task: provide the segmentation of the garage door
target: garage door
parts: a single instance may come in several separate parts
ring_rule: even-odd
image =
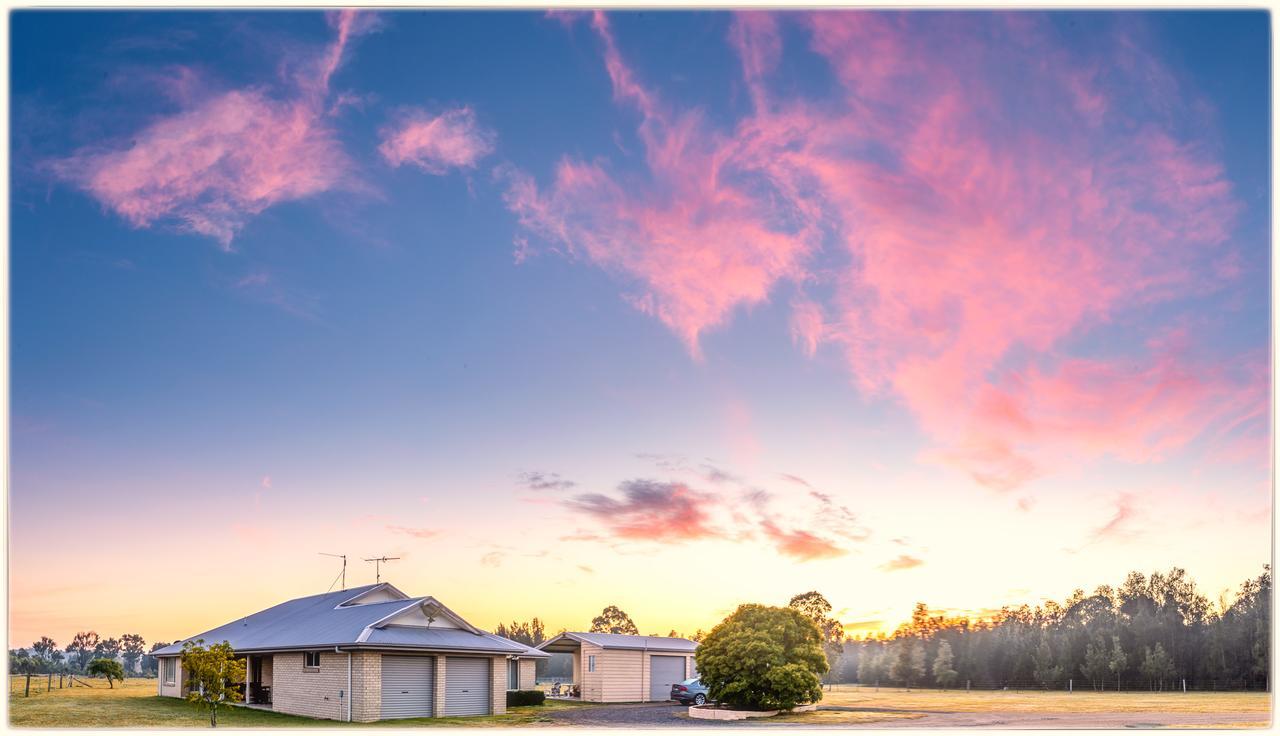
[[[433,715],[434,679],[434,657],[382,655],[381,719],[420,717],[429,717]]]
[[[650,701],[666,701],[670,699],[671,686],[686,679],[685,674],[685,658],[678,656],[665,656],[653,655],[650,659]]]
[[[491,695],[492,678],[491,671],[492,660],[488,658],[448,657],[445,666],[446,694],[445,707],[445,716],[486,715],[490,713],[492,700]]]

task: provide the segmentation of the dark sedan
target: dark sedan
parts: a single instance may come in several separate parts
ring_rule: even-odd
[[[671,699],[686,705],[690,704],[699,705],[706,704],[708,697],[708,689],[701,683],[699,678],[693,678],[673,685],[670,694]]]

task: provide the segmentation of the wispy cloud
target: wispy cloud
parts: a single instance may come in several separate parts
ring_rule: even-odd
[[[567,490],[577,486],[576,482],[563,478],[557,473],[549,473],[537,471],[521,472],[517,479],[520,484],[532,490]]]
[[[803,529],[783,530],[770,520],[766,519],[759,524],[767,538],[773,542],[780,553],[801,561],[806,561],[838,557],[847,554],[847,551],[839,547],[832,542]]]
[[[435,529],[394,525],[388,525],[384,528],[389,532],[404,535],[419,539],[430,539],[439,536],[441,532]]]
[[[765,301],[782,281],[802,290],[819,279],[825,288],[792,299],[792,338],[806,355],[828,345],[842,353],[859,389],[870,395],[894,394],[913,415],[933,446],[920,459],[956,467],[987,488],[1010,492],[1066,465],[1110,457],[1146,463],[1187,445],[1207,428],[1251,412],[1267,401],[1235,361],[1197,359],[1195,349],[1133,341],[1112,352],[1072,358],[1064,345],[1123,314],[1220,288],[1239,275],[1230,236],[1241,208],[1209,136],[1171,123],[1178,114],[1202,104],[1122,27],[1101,35],[1094,56],[1063,48],[1042,16],[820,12],[784,17],[752,12],[737,16],[728,39],[738,54],[753,109],[729,127],[715,127],[698,111],[672,106],[629,64],[605,13],[590,16],[617,103],[638,113],[645,176],[626,178],[600,160],[561,159],[546,186],[525,173],[505,168],[507,204],[528,234],[617,275],[631,304],[661,320],[699,357],[701,334],[728,321],[735,310]],[[784,22],[797,22],[835,77],[839,104],[816,105],[773,89],[771,76],[782,55]]]
[[[83,149],[68,157],[47,162],[47,168],[60,179],[80,187],[135,228],[146,228],[158,222],[172,222],[182,229],[214,238],[225,250],[250,218],[278,203],[299,200],[352,184],[351,164],[327,118],[324,106],[331,78],[341,64],[351,38],[369,27],[354,11],[344,10],[329,16],[337,38],[315,58],[301,65],[306,71],[296,76],[283,94],[273,95],[263,87],[235,89],[190,100],[183,111],[161,118],[129,136],[127,143],[115,142]]]
[[[393,166],[411,165],[431,174],[442,175],[453,169],[474,168],[479,160],[491,153],[494,148],[495,134],[477,124],[474,112],[468,107],[461,107],[435,115],[416,108],[402,110],[394,122],[381,130],[382,142],[378,149],[383,158]]]
[[[911,555],[903,554],[883,564],[880,569],[889,572],[911,569],[923,565],[924,561]]]
[[[704,507],[714,499],[708,494],[696,491],[682,483],[639,479],[620,483],[621,498],[597,493],[579,495],[565,502],[568,507],[593,517],[614,535],[623,539],[684,541],[719,537],[721,533],[709,525]]]

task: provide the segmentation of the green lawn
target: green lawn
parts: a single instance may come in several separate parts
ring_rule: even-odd
[[[41,678],[39,691],[33,676],[31,697],[23,697],[23,677],[13,676],[10,682],[10,725],[16,727],[45,728],[97,728],[101,727],[160,728],[208,728],[208,714],[183,700],[157,697],[155,679],[130,679],[110,690],[104,680],[87,680],[95,686],[57,689],[57,677],[52,691],[46,692]],[[400,727],[503,727],[537,725],[550,722],[545,715],[549,710],[584,706],[562,701],[548,701],[545,705],[511,708],[507,714],[497,716],[405,719],[363,724],[318,720],[238,707],[219,709],[219,727],[235,728],[381,726]]]

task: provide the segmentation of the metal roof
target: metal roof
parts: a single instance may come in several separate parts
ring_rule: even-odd
[[[208,644],[227,641],[237,652],[336,647],[369,648],[384,644],[398,648],[476,651],[534,657],[547,655],[519,643],[471,627],[476,633],[466,629],[397,626],[383,622],[398,613],[427,602],[438,605],[431,597],[422,597],[342,606],[345,602],[379,588],[403,595],[387,582],[291,600],[177,642],[151,653],[153,657],[180,654],[184,642],[202,639]],[[444,607],[439,606],[466,627],[471,626]]]
[[[566,632],[541,644],[537,647],[545,651],[564,651],[576,648],[576,644],[566,646],[562,641],[566,639],[579,643],[587,643],[606,649],[654,650],[688,653],[694,653],[699,645],[695,642],[682,638],[587,632]]]

